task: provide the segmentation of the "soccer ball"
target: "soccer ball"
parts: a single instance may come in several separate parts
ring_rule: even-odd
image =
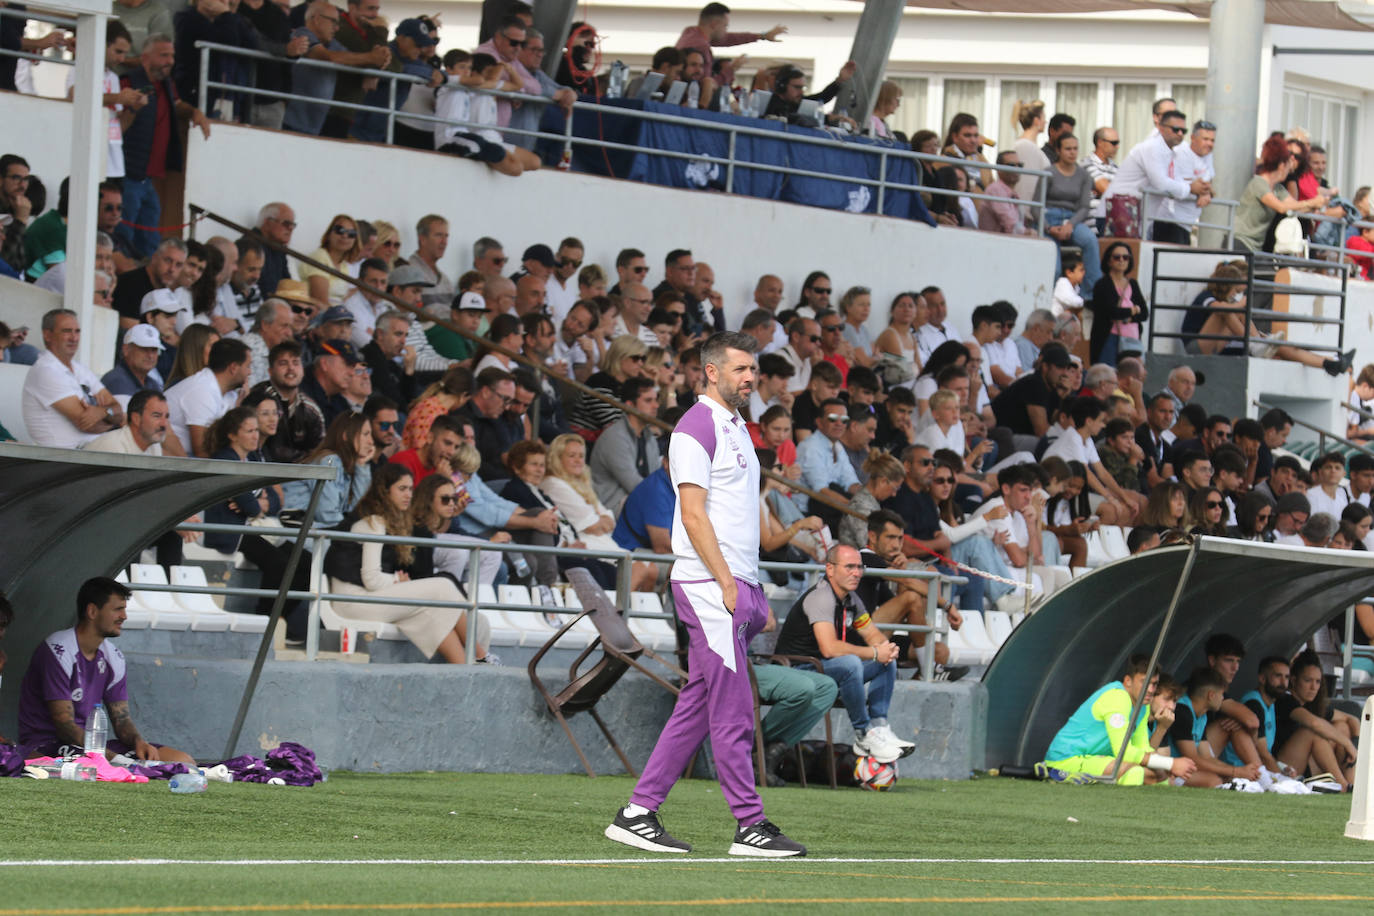
[[[870,756],[858,757],[854,769],[854,776],[860,788],[873,791],[885,791],[889,789],[896,783],[898,776],[897,768],[895,763],[883,763]]]

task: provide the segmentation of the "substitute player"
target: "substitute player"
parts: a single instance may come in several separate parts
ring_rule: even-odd
[[[1152,748],[1148,731],[1147,719],[1159,677],[1146,678],[1150,658],[1141,654],[1129,656],[1123,677],[1098,689],[1076,710],[1052,740],[1044,763],[1036,766],[1037,771],[1056,779],[1074,782],[1091,782],[1093,776],[1114,775],[1118,785],[1139,785],[1159,780],[1156,772],[1187,778],[1195,768],[1193,761],[1156,752]],[[1133,703],[1143,695],[1141,710],[1134,729],[1127,729]],[[1115,769],[1116,757],[1121,750],[1122,742],[1128,742],[1119,774]]]
[[[761,800],[754,785],[751,757],[754,721],[747,646],[767,621],[768,604],[758,580],[759,528],[757,522],[760,472],[753,443],[738,410],[747,403],[753,387],[755,339],[741,333],[718,333],[700,349],[705,378],[705,393],[682,417],[670,437],[669,474],[678,497],[670,535],[677,560],[670,575],[676,612],[689,634],[690,676],[627,804],[604,831],[611,840],[652,852],[685,853],[692,847],[665,832],[657,811],[705,737],[710,734],[720,785],[739,827],[729,851],[731,855],[777,857],[805,855],[805,847],[788,838],[764,816]]]

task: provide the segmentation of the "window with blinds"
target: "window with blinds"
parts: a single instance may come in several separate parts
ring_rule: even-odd
[[[1075,119],[1074,133],[1080,140],[1080,152],[1085,156],[1092,151],[1092,134],[1096,129],[1107,125],[1098,124],[1098,84],[1094,82],[1057,82],[1056,87],[1056,97],[1055,112],[1066,113]]]
[[[1189,130],[1197,121],[1206,119],[1205,105],[1206,91],[1205,85],[1199,84],[1186,84],[1174,83],[1172,89],[1172,93],[1179,110],[1186,114]]]
[[[1157,86],[1153,83],[1117,83],[1114,87],[1113,110],[1113,126],[1118,132],[1121,142],[1119,160],[1123,160],[1135,146],[1146,138],[1154,128],[1152,110]]]
[[[989,130],[987,126],[982,124],[986,89],[986,81],[982,79],[946,79],[944,82],[943,113],[944,124],[938,126],[938,131],[943,137],[954,114],[967,113],[977,118],[984,133],[996,136],[995,132]]]
[[[1025,81],[1001,80],[1000,87],[999,119],[996,125],[984,126],[983,134],[996,138],[999,150],[1010,149],[1022,132],[1021,126],[1013,123],[1012,116],[1016,103],[1020,101],[1029,103],[1040,99],[1040,82],[1035,80]],[[1046,111],[1046,121],[1052,112]]]

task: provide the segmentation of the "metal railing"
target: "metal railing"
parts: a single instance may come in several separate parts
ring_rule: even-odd
[[[878,142],[854,143],[789,131],[785,127],[780,131],[748,126],[748,117],[729,121],[686,117],[579,100],[573,104],[573,111],[603,114],[723,133],[727,136],[727,155],[723,157],[642,146],[573,135],[573,117],[567,117],[561,133],[501,126],[500,132],[556,142],[569,154],[574,146],[645,154],[724,166],[726,193],[733,193],[736,169],[771,172],[789,176],[834,181],[876,188],[878,213],[882,213],[888,191],[897,191],[950,196],[1007,203],[1006,197],[897,182],[888,178],[888,161],[903,160],[1047,177],[1050,172],[922,153]],[[295,101],[387,115],[386,142],[392,143],[397,116],[439,125],[486,130],[496,129],[491,125],[468,120],[459,120],[395,110],[396,85],[401,82],[428,88],[428,80],[406,74],[299,58],[288,60],[268,53],[201,41],[195,44],[201,55],[199,99],[204,103],[210,89],[278,100]],[[389,107],[326,100],[209,79],[211,52],[280,64],[287,63],[388,80]],[[740,159],[735,156],[739,137],[756,137],[878,156],[878,178],[836,174]],[[1037,199],[1015,202],[1035,212],[1037,232],[1043,236],[1046,180],[1037,183]],[[554,104],[541,96],[469,88],[465,90],[525,104]]]
[[[9,8],[0,5],[0,20],[6,17],[46,22],[66,31],[74,32],[78,26],[75,19],[57,14]],[[0,56],[11,57],[45,63],[53,63],[69,66],[75,66],[75,59],[29,52],[16,49],[0,48]]]
[[[1141,216],[1140,239],[1151,240],[1151,232],[1156,221],[1167,222],[1176,221],[1151,215],[1152,211],[1151,203],[1152,199],[1161,202],[1175,199],[1162,192],[1146,188],[1141,191]],[[1178,225],[1194,226],[1200,229],[1216,229],[1226,233],[1226,247],[1231,248],[1234,244],[1234,221],[1238,201],[1232,200],[1213,199],[1209,205],[1223,207],[1226,213],[1226,223],[1212,223],[1199,220],[1188,224],[1176,223]],[[1196,201],[1196,197],[1188,200]]]
[[[1338,244],[1334,245],[1307,240],[1308,251],[1329,251],[1336,255],[1335,263],[1323,261],[1328,270],[1344,268],[1347,272],[1355,271],[1355,264],[1349,259],[1356,254],[1347,245],[1346,227],[1352,225],[1359,229],[1374,228],[1374,221],[1366,220],[1349,221],[1342,217],[1335,217],[1320,213],[1294,213],[1298,219],[1310,223],[1334,223],[1339,225]],[[1367,253],[1361,252],[1361,256],[1368,257]]]
[[[305,539],[313,542],[309,590],[127,583],[130,589],[157,592],[263,598],[284,594],[287,599],[311,602],[305,650],[307,660],[317,659],[321,601],[398,606],[458,608],[468,613],[468,637],[464,646],[468,664],[476,661],[476,615],[482,611],[539,614],[576,614],[577,610],[558,606],[532,605],[485,601],[479,598],[481,552],[534,554],[602,560],[617,567],[616,606],[624,617],[673,621],[674,615],[646,613],[632,609],[632,562],[674,563],[676,556],[639,551],[609,551],[480,541],[458,542],[432,538],[378,535],[328,529],[312,528],[305,532]],[[335,541],[358,542],[469,551],[464,601],[454,602],[331,592],[325,588],[324,557],[329,544]],[[862,575],[895,580],[924,580],[933,584],[927,590],[926,625],[878,624],[880,630],[935,634],[937,639],[947,637],[948,627],[940,612],[942,587],[966,584],[967,578],[926,570],[866,569]],[[295,538],[301,533],[298,528],[190,523],[178,526],[178,531]],[[825,571],[822,564],[763,561],[759,565],[762,570],[801,574],[812,579]],[[922,648],[922,671],[933,672],[935,639]]]
[[[1226,249],[1182,249],[1154,248],[1153,253],[1149,320],[1150,353],[1154,353],[1155,339],[1173,339],[1181,341],[1206,340],[1230,342],[1239,340],[1244,348],[1243,355],[1249,356],[1252,341],[1287,346],[1310,351],[1333,351],[1338,354],[1344,350],[1344,327],[1346,316],[1348,271],[1341,271],[1340,291],[1278,282],[1275,278],[1280,269],[1286,268],[1316,273],[1331,269],[1333,265],[1329,262],[1263,252],[1245,252]],[[1245,289],[1245,302],[1242,310],[1245,320],[1245,334],[1241,336],[1166,331],[1156,329],[1156,314],[1161,311],[1186,313],[1197,307],[1190,303],[1161,302],[1159,296],[1159,283],[1164,282],[1210,283],[1212,275],[1161,273],[1160,258],[1185,254],[1246,261],[1246,277],[1242,280],[1226,281],[1227,285]],[[1255,338],[1249,333],[1255,319],[1300,324],[1337,326],[1337,344],[1298,341],[1276,338]],[[1340,305],[1339,317],[1307,315],[1254,306],[1256,293],[1266,294],[1265,301],[1272,304],[1272,294],[1307,296],[1338,297]]]

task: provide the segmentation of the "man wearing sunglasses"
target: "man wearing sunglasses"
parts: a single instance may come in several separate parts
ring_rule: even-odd
[[[265,205],[259,210],[257,223],[254,234],[269,242],[282,246],[289,246],[296,225],[294,210],[287,204],[280,202],[272,202]],[[258,287],[264,297],[273,296],[280,280],[292,278],[286,254],[270,245],[264,244],[264,263],[257,282]]]
[[[1216,125],[1204,120],[1195,122],[1188,144],[1181,143],[1173,147],[1174,175],[1186,181],[1201,180],[1209,186],[1215,175],[1212,152],[1215,144]],[[1210,190],[1194,198],[1168,199],[1161,204],[1158,217],[1152,228],[1152,240],[1183,245],[1191,244],[1190,226],[1196,225],[1201,216],[1201,210],[1211,202]]]
[[[1193,196],[1211,195],[1210,181],[1180,174],[1174,159],[1174,148],[1181,144],[1187,134],[1186,115],[1176,110],[1162,113],[1159,117],[1159,130],[1131,150],[1103,195],[1105,208],[1110,209],[1113,197],[1139,198],[1145,189],[1179,200]],[[1158,215],[1160,202],[1156,199],[1144,215],[1151,218]]]
[[[1103,200],[1103,195],[1109,186],[1119,167],[1115,159],[1119,151],[1120,141],[1118,132],[1113,127],[1101,127],[1094,131],[1092,138],[1093,150],[1081,163],[1087,171],[1093,183],[1093,198],[1090,205],[1090,215],[1096,222],[1098,234],[1102,236],[1105,232],[1105,210]]]
[[[789,391],[796,394],[806,389],[811,379],[813,365],[822,340],[819,322],[810,318],[796,317],[787,326],[788,344],[777,352],[793,366],[794,372],[788,386]]]
[[[847,405],[837,397],[822,401],[816,421],[816,434],[809,436],[797,446],[797,462],[802,472],[802,482],[811,489],[825,493],[830,497],[830,503],[812,498],[808,502],[810,514],[819,516],[834,531],[838,529],[839,513],[838,505],[846,505],[861,485],[850,460],[843,439],[850,422]]]
[[[555,257],[555,264],[545,289],[546,305],[555,327],[559,327],[579,297],[578,293],[577,274],[583,263],[584,246],[580,239],[570,236],[560,241]]]
[[[623,295],[623,286],[628,283],[634,283],[645,284],[649,270],[644,252],[634,248],[628,248],[620,251],[617,256],[615,266],[618,276],[618,282],[608,291],[612,295]]]

